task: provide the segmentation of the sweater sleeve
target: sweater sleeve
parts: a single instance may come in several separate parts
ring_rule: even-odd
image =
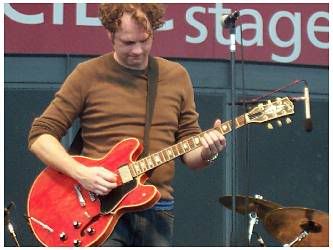
[[[28,147],[30,148],[33,143],[40,135],[45,134],[49,134],[53,136],[59,140],[65,135],[68,129],[72,124],[74,120],[78,117],[84,105],[84,89],[85,85],[84,78],[80,69],[80,65],[78,65],[73,71],[65,80],[61,87],[56,93],[54,98],[49,105],[42,114],[38,117],[33,120],[32,126],[29,133],[28,140]]]
[[[192,83],[189,75],[185,68],[182,67],[183,89],[183,95],[179,120],[179,125],[178,130],[176,134],[176,141],[180,141],[197,134],[201,132],[201,129],[198,122],[199,115],[196,110],[196,107],[194,97],[194,93]]]

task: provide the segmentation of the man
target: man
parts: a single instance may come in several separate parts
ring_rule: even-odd
[[[118,142],[129,137],[138,138],[142,143],[145,123],[147,87],[147,71],[153,39],[153,31],[162,25],[161,19],[164,13],[163,5],[158,4],[100,4],[100,18],[112,43],[114,51],[80,64],[76,68],[68,77],[44,113],[33,122],[29,137],[29,149],[46,164],[71,177],[81,184],[84,188],[99,195],[106,195],[116,187],[116,174],[100,166],[86,167],[73,159],[66,151],[59,141],[75,119],[79,116],[82,130],[83,148],[82,155],[93,158],[101,158]],[[160,58],[156,58],[158,67],[157,91],[153,116],[150,132],[150,152],[151,154],[201,132],[198,122],[198,115],[195,109],[193,89],[187,71],[179,64]],[[109,239],[105,242],[104,246],[170,246],[172,241],[173,225],[173,189],[171,184],[174,174],[174,163],[170,162],[155,169],[150,174],[149,182],[157,187],[161,195],[161,200],[151,209],[145,211],[125,214],[121,218]],[[183,155],[182,159],[186,165],[194,169],[209,165],[218,152],[224,149],[226,144],[224,136],[216,131],[211,131],[200,138],[202,146]],[[217,120],[213,126],[221,125],[221,121]]]

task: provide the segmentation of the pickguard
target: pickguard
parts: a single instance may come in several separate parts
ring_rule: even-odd
[[[113,212],[117,207],[123,198],[131,191],[137,186],[137,181],[138,180],[134,179],[133,180],[122,185],[114,189],[108,194],[104,196],[99,197],[101,205],[101,213],[104,214],[108,214]]]

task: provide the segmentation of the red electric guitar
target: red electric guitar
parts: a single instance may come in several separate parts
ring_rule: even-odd
[[[45,246],[97,246],[102,244],[111,234],[118,220],[124,213],[143,210],[151,207],[160,199],[160,193],[154,186],[144,184],[148,178],[146,172],[159,166],[201,146],[200,139],[201,133],[137,161],[144,148],[136,138],[130,138],[122,141],[115,145],[102,159],[94,159],[81,156],[73,156],[74,159],[86,166],[102,166],[116,173],[119,177],[119,186],[105,196],[98,196],[82,188],[77,181],[55,170],[51,167],[46,167],[35,180],[30,190],[27,203],[28,218],[33,232],[39,241]],[[293,103],[286,97],[264,104],[259,104],[249,112],[236,118],[234,123],[235,129],[250,123],[261,123],[295,113]],[[224,134],[229,133],[232,129],[232,121],[226,121],[219,127],[213,128]]]

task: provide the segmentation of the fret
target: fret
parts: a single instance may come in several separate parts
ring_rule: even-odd
[[[179,153],[179,155],[181,155],[185,153],[183,147],[182,148],[181,143],[177,143],[176,146]]]
[[[222,128],[221,126],[214,128],[220,132],[220,133],[225,134],[225,133]]]
[[[170,160],[172,158],[170,158],[166,149],[162,150],[161,152],[166,162]]]
[[[158,155],[159,155],[162,162],[162,163],[166,162],[165,158],[161,150],[159,153],[158,151]]]
[[[136,162],[132,164],[138,176],[139,175],[143,172],[142,171],[138,163]]]
[[[167,152],[165,149],[161,151],[162,154],[164,159],[165,159],[164,163],[165,162],[172,160],[167,153]]]
[[[147,160],[146,159],[147,163],[149,169],[153,169],[155,166],[151,158],[152,157],[148,157],[146,158]]]
[[[245,116],[243,115],[241,116],[240,116],[236,118],[239,125],[238,127],[240,127],[244,125],[245,125]]]
[[[192,137],[192,140],[195,147],[197,147],[201,146],[200,137],[199,136],[196,136]]]
[[[195,146],[191,138],[190,138],[186,140],[187,144],[189,147],[189,151],[193,150]]]
[[[141,167],[143,173],[144,172],[147,170],[146,162],[145,164],[144,160],[140,160],[142,161],[139,161],[140,169]]]
[[[130,172],[133,177],[136,176],[135,170],[132,165],[133,164],[129,164],[128,167],[130,171]]]
[[[184,141],[182,142],[181,143],[181,144],[184,150],[184,152],[188,152],[190,148],[187,142],[188,141]]]
[[[160,165],[162,162],[160,156],[158,154],[154,154],[153,156],[154,162],[155,160],[156,165]]]
[[[176,145],[174,145],[171,147],[175,157],[179,156],[180,154],[177,147],[177,143]]]
[[[235,120],[235,126],[237,129],[240,125],[239,124],[238,118],[239,117],[235,118],[234,122]]]
[[[231,130],[230,122],[226,122],[221,125],[221,129],[222,129],[224,134],[230,132]]]
[[[172,147],[168,147],[170,148],[167,148],[167,153],[169,157],[169,159],[173,159],[175,156],[173,155],[175,155],[172,149]]]

